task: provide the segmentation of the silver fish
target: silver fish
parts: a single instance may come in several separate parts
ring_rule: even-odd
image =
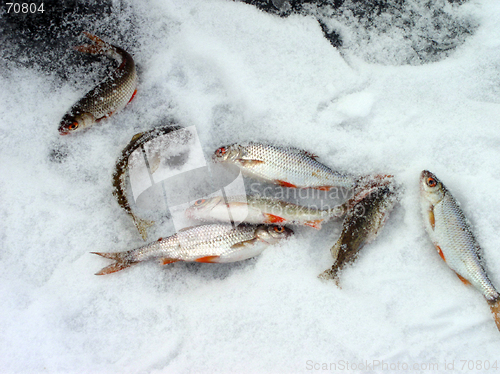
[[[212,263],[222,263],[239,261],[257,256],[269,245],[275,244],[292,235],[293,231],[285,227],[268,225],[245,225],[234,227],[230,224],[211,224],[194,227],[186,228],[173,235],[133,250],[115,253],[91,252],[103,257],[111,259],[116,262],[100,270],[96,275],[102,275],[116,272],[140,262],[158,260],[164,265],[178,261]]]
[[[331,249],[332,256],[335,262],[331,268],[319,275],[320,278],[327,279],[333,279],[339,286],[339,274],[346,265],[355,261],[361,249],[375,239],[386,222],[395,205],[399,200],[399,187],[394,183],[386,183],[379,185],[374,185],[357,193],[348,203],[349,210],[344,219],[341,235],[336,243]]]
[[[86,32],[84,34],[95,43],[92,45],[86,45],[74,47],[75,50],[86,53],[95,54],[103,54],[119,62],[119,66],[111,75],[107,77],[70,108],[68,112],[64,115],[59,127],[59,131],[61,135],[65,135],[82,130],[91,126],[102,119],[124,108],[133,98],[137,91],[137,75],[134,61],[131,55],[122,48],[108,44],[96,36]]]
[[[234,144],[218,148],[213,155],[214,162],[225,162],[237,165],[243,173],[251,177],[271,182],[282,186],[296,188],[313,188],[321,190],[329,190],[334,187],[351,188],[355,186],[355,178],[351,175],[334,171],[316,160],[317,156],[306,151],[290,147],[282,147],[251,142],[247,144]]]
[[[488,277],[482,259],[482,250],[473,233],[470,225],[459,204],[440,180],[431,172],[424,170],[421,174],[420,180],[421,200],[421,207],[426,231],[441,257],[446,263],[458,276],[460,280],[466,284],[471,284],[482,293],[490,306],[498,329],[500,330],[500,295]]]
[[[321,229],[321,224],[326,221],[332,218],[337,218],[343,215],[344,210],[344,206],[339,206],[326,210],[322,210],[311,207],[302,206],[272,198],[248,195],[242,195],[238,196],[230,196],[225,199],[221,196],[198,200],[185,211],[187,217],[199,220],[225,222],[233,221],[254,224],[293,224],[310,226],[317,229]]]

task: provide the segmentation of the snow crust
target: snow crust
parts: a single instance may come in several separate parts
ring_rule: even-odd
[[[324,372],[315,364],[380,362],[421,366],[411,372],[425,372],[425,364],[438,364],[438,372],[462,372],[462,360],[497,362],[500,338],[485,300],[476,290],[464,286],[438,256],[423,228],[419,207],[418,177],[424,168],[436,174],[456,197],[475,228],[493,283],[500,287],[500,201],[497,196],[500,189],[500,4],[494,0],[471,1],[462,10],[478,21],[477,31],[443,61],[415,66],[389,66],[367,62],[344,49],[343,56],[326,41],[315,18],[296,15],[281,19],[246,4],[219,0],[155,0],[130,4],[146,21],[137,25],[138,46],[132,51],[141,70],[138,95],[125,110],[80,135],[62,137],[56,132],[61,116],[86,90],[36,68],[14,68],[0,75],[0,222],[0,320],[0,371],[4,373],[33,373]],[[318,159],[334,169],[362,174],[377,173],[394,174],[406,191],[379,237],[362,251],[357,262],[342,273],[342,290],[316,276],[333,264],[329,250],[340,232],[340,222],[328,223],[320,232],[310,228],[295,228],[296,235],[282,246],[268,248],[260,257],[235,264],[140,264],[118,273],[99,277],[93,274],[109,263],[89,251],[121,251],[144,245],[129,216],[120,208],[112,195],[112,175],[116,159],[134,134],[156,126],[165,117],[172,117],[186,127],[194,125],[207,160],[218,146],[241,141],[259,141],[295,146],[319,155]],[[158,237],[174,233],[168,223],[154,234]],[[357,368],[351,372],[385,372],[382,367]],[[370,52],[377,48],[377,38],[371,39]],[[445,370],[445,363],[454,363],[454,370]]]

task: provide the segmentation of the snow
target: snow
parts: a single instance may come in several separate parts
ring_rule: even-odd
[[[219,0],[155,0],[130,4],[134,12],[147,21],[136,24],[137,42],[131,49],[140,68],[139,94],[125,110],[90,130],[62,138],[57,131],[59,120],[72,103],[93,85],[88,82],[65,81],[36,67],[11,67],[0,75],[0,171],[0,267],[0,320],[0,368],[2,373],[31,373],[324,372],[322,364],[380,362],[379,366],[349,371],[386,371],[380,363],[416,365],[424,372],[427,364],[436,364],[439,372],[462,372],[463,360],[473,360],[474,365],[497,362],[500,340],[487,303],[476,290],[464,286],[440,259],[424,231],[419,208],[418,178],[422,169],[433,171],[461,203],[483,248],[491,280],[500,287],[499,217],[500,149],[499,123],[500,113],[500,3],[491,0],[471,1],[460,8],[463,16],[478,22],[477,30],[443,60],[419,65],[391,65],[381,63],[389,53],[398,62],[397,42],[406,50],[402,35],[389,50],[385,38],[354,36],[355,27],[350,28],[351,40],[370,44],[369,56],[379,52],[379,59],[366,58],[358,49],[343,48],[342,54],[331,46],[314,17],[301,15],[280,18],[243,3]],[[377,240],[363,249],[357,262],[342,273],[342,290],[316,277],[333,263],[329,251],[340,231],[340,222],[325,224],[322,230],[294,228],[296,235],[283,245],[267,249],[260,257],[235,264],[141,264],[108,276],[93,275],[110,262],[88,252],[128,250],[144,244],[128,215],[120,208],[112,195],[112,175],[116,159],[134,134],[151,128],[167,117],[176,118],[184,127],[194,126],[207,161],[217,147],[240,141],[261,141],[307,149],[333,169],[362,174],[377,173],[394,174],[406,191]],[[165,223],[151,240],[174,233],[172,223]],[[104,38],[113,42],[112,24]]]

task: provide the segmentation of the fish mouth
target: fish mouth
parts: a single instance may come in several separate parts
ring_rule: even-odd
[[[67,135],[70,133],[65,131],[60,131],[59,134],[62,135]]]

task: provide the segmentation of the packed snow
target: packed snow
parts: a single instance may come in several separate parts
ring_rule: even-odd
[[[356,50],[332,48],[315,17],[297,14],[282,18],[241,2],[218,0],[154,0],[128,4],[135,16],[134,42],[118,44],[112,25],[99,20],[99,30],[89,25],[87,30],[132,52],[140,70],[138,96],[124,110],[87,131],[63,137],[58,134],[58,124],[65,111],[103,77],[93,72],[83,74],[84,65],[66,67],[80,78],[66,81],[46,67],[10,64],[0,75],[0,197],[0,299],[0,373],[144,373],[213,372],[236,373],[275,372],[383,372],[398,370],[417,372],[495,372],[500,366],[500,336],[486,302],[479,292],[464,285],[440,258],[424,230],[420,211],[418,178],[424,168],[436,174],[461,204],[482,246],[491,280],[500,288],[500,201],[498,197],[500,182],[500,3],[492,0],[473,0],[460,6],[460,14],[478,27],[442,60],[418,65],[392,65],[381,63],[389,52],[398,61],[398,45],[405,50],[407,39],[394,37],[390,50],[387,39],[353,34],[357,28],[343,25],[354,41],[362,39],[374,60]],[[236,142],[257,141],[307,149],[332,169],[358,174],[393,173],[404,188],[403,196],[378,238],[361,251],[358,261],[341,273],[341,289],[316,277],[334,263],[329,251],[340,233],[341,222],[329,222],[319,231],[309,227],[294,227],[295,235],[283,245],[270,247],[257,258],[234,264],[170,264],[144,263],[104,277],[93,275],[110,262],[89,252],[124,251],[144,244],[131,219],[113,198],[112,175],[116,160],[133,135],[159,125],[168,118],[195,129],[208,165],[212,153],[220,146]],[[173,223],[168,220],[151,232],[150,240],[173,234]],[[67,45],[82,44],[83,36]]]

